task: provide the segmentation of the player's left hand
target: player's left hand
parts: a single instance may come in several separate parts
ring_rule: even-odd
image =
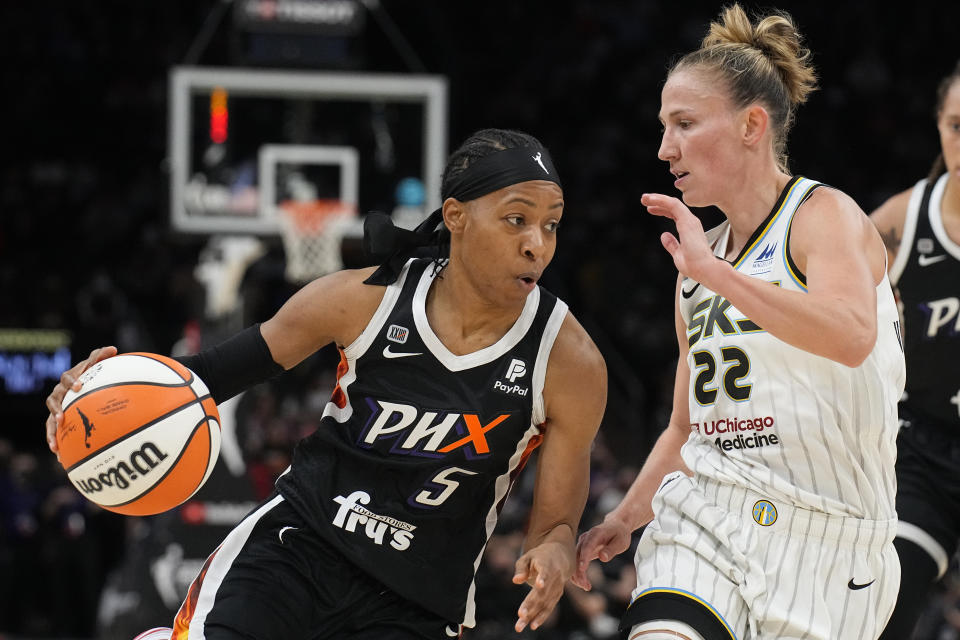
[[[562,594],[565,583],[572,574],[573,569],[570,551],[563,544],[555,542],[545,542],[530,550],[517,560],[515,574],[512,581],[516,584],[528,583],[532,588],[519,607],[515,630],[519,633],[528,625],[533,629],[537,629],[546,621]]]

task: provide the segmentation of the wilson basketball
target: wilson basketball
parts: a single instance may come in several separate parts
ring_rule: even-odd
[[[158,354],[136,352],[118,355],[97,363],[82,374],[80,392],[68,391],[63,400],[64,417],[57,434],[61,462],[71,483],[87,498],[105,509],[127,515],[150,515],[164,512],[184,502],[204,484],[216,463],[220,446],[220,424],[218,411],[205,384],[189,369],[172,359]]]

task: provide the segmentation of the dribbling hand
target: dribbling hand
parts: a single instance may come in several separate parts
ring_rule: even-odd
[[[107,346],[93,350],[87,358],[65,372],[61,374],[60,381],[54,388],[48,396],[45,403],[50,413],[46,420],[46,437],[48,446],[54,454],[59,454],[59,449],[56,439],[56,433],[63,418],[62,405],[63,400],[68,390],[80,391],[81,386],[79,379],[81,374],[97,362],[116,355],[117,351],[116,347]]]

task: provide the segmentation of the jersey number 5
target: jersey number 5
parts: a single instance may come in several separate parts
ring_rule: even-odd
[[[727,346],[720,349],[723,364],[727,365],[722,375],[722,384],[725,394],[734,401],[741,402],[749,399],[752,388],[752,384],[740,384],[741,380],[750,372],[750,363],[747,354],[738,347]],[[719,390],[714,383],[717,373],[717,363],[713,354],[708,350],[694,352],[691,355],[698,371],[695,381],[694,394],[700,406],[714,404]]]
[[[425,506],[434,507],[438,506],[448,499],[451,494],[458,488],[459,482],[449,477],[457,474],[476,475],[476,472],[471,471],[457,467],[449,467],[436,474],[431,480],[426,483],[426,489],[420,492],[414,497],[414,501]]]

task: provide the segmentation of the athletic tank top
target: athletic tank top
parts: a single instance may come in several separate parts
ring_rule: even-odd
[[[316,531],[358,566],[402,596],[451,621],[474,626],[474,576],[509,489],[543,435],[544,409],[542,394],[550,351],[568,307],[547,291],[536,287],[528,296],[518,320],[497,343],[470,354],[454,355],[442,344],[428,323],[424,304],[436,271],[429,260],[409,260],[396,283],[387,287],[379,307],[359,337],[342,351],[337,384],[316,432],[297,444],[291,466],[278,481],[279,491]]]
[[[943,225],[941,204],[948,177],[946,173],[933,183],[921,179],[914,187],[907,208],[900,248],[891,269],[891,281],[898,289],[904,326],[904,341],[908,372],[906,390],[901,406],[909,416],[931,421],[956,430],[960,434],[960,289],[960,247],[948,237]]]
[[[681,284],[680,310],[687,327],[689,350],[691,435],[682,450],[683,459],[692,471],[718,481],[737,484],[800,508],[869,519],[887,519],[895,517],[895,440],[898,428],[897,403],[903,388],[905,371],[894,297],[886,275],[876,288],[878,337],[873,350],[862,365],[852,368],[791,346],[766,332],[719,295],[686,278]],[[740,272],[792,291],[806,292],[806,280],[789,255],[790,228],[795,213],[819,183],[796,176],[785,187],[769,216],[756,230],[732,264]],[[708,233],[717,256],[724,257],[729,236],[727,221]]]

